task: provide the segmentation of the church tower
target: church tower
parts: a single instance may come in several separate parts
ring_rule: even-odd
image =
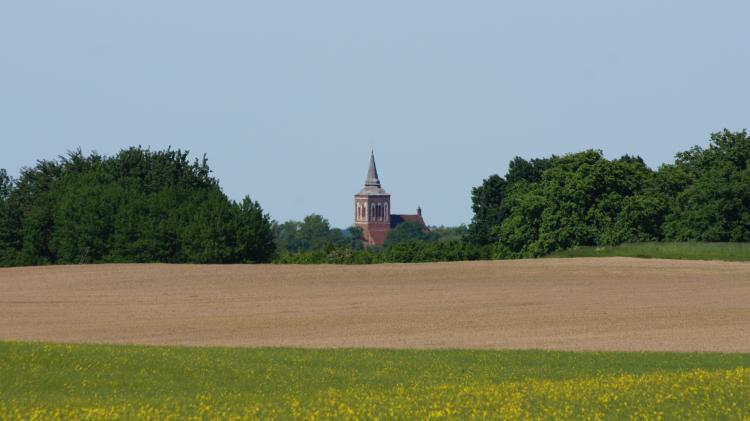
[[[374,152],[371,152],[370,163],[364,187],[354,196],[355,202],[355,225],[363,230],[364,238],[368,245],[383,245],[390,231],[391,226],[390,203],[390,196],[381,186],[376,167],[374,156]]]

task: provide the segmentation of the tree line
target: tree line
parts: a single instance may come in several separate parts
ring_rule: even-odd
[[[17,180],[10,178],[5,170],[0,171],[0,266],[67,263],[110,262],[231,263],[238,262],[269,262],[275,253],[275,244],[269,216],[263,212],[259,204],[246,196],[240,203],[229,200],[210,173],[206,159],[189,161],[187,152],[177,150],[153,151],[134,146],[108,158],[94,153],[86,157],[79,149],[55,160],[40,161],[33,167],[24,168]]]
[[[312,264],[310,263],[349,264],[397,263],[475,260],[492,258],[492,247],[474,244],[466,241],[467,227],[463,225],[456,227],[432,227],[428,229],[420,224],[410,221],[403,222],[391,230],[384,246],[363,247],[364,236],[361,229],[354,227],[343,230],[331,228],[329,222],[320,215],[312,214],[299,221],[288,221],[275,227],[278,250],[274,263]]]
[[[492,175],[471,191],[474,215],[467,238],[473,244],[493,246],[495,258],[534,257],[577,246],[613,245],[632,242],[663,241],[743,242],[750,241],[750,140],[746,130],[735,132],[725,130],[711,135],[708,148],[696,147],[677,154],[674,162],[652,170],[637,156],[626,156],[611,160],[604,158],[601,151],[591,150],[560,156],[528,160],[517,157],[511,161],[506,176]]]
[[[189,161],[187,152],[176,150],[153,151],[139,147],[128,148],[111,157],[74,151],[53,161],[39,161],[35,166],[24,168],[16,180],[0,169],[0,266],[101,262],[235,263],[244,262],[310,263],[355,263],[418,262],[535,257],[578,246],[597,246],[650,241],[746,242],[750,240],[750,140],[746,131],[734,132],[726,130],[712,134],[707,148],[697,146],[676,155],[675,161],[652,171],[638,155],[608,160],[597,150],[527,160],[517,157],[510,162],[506,176],[491,175],[471,191],[473,216],[470,226],[429,228],[408,221],[393,228],[384,247],[363,247],[363,234],[359,228],[333,229],[325,218],[314,213],[299,221],[274,222],[249,196],[238,202],[228,199],[210,173],[206,158]]]

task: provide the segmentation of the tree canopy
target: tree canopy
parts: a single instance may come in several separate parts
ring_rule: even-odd
[[[399,262],[534,257],[577,246],[599,246],[648,241],[750,241],[750,137],[745,130],[736,133],[727,130],[712,134],[707,148],[697,146],[677,154],[675,161],[651,170],[638,155],[607,159],[599,149],[533,159],[513,158],[504,177],[492,174],[471,190],[473,216],[470,226],[426,228],[413,222],[402,223],[391,231],[384,247],[363,248],[363,233],[359,228],[334,229],[322,215],[310,214],[301,221],[272,222],[258,203],[246,197],[238,203],[227,198],[211,174],[206,158],[189,160],[187,151],[175,150],[153,151],[139,147],[128,148],[109,158],[95,153],[85,156],[79,149],[59,158],[23,168],[16,179],[0,168],[0,266],[92,262],[164,262],[227,263],[244,262],[349,263]]]
[[[362,230],[355,227],[350,227],[345,230],[331,227],[329,221],[320,215],[316,214],[310,214],[301,221],[290,220],[280,224],[275,223],[273,229],[277,245],[280,251],[291,253],[317,251],[332,247],[346,247],[356,249],[362,248]]]
[[[266,262],[271,260],[275,250],[269,217],[262,210],[259,204],[246,197],[239,203],[229,200],[210,173],[206,158],[189,161],[187,151],[175,150],[156,151],[135,147],[120,151],[116,156],[108,157],[94,153],[86,157],[79,149],[53,161],[40,161],[33,167],[23,169],[18,180],[11,180],[4,171],[0,173],[0,265],[24,265],[58,263],[103,262],[184,262],[207,263]]]
[[[673,164],[664,165],[655,171],[647,167],[640,157],[626,156],[611,160],[604,158],[601,151],[594,150],[528,161],[518,157],[514,158],[505,177],[492,175],[471,191],[474,217],[470,226],[468,239],[476,244],[494,244],[497,257],[540,256],[557,250],[578,246],[612,245],[627,242],[670,240],[685,241],[748,241],[750,237],[750,140],[746,131],[736,132],[725,131],[711,135],[711,142],[707,149],[696,147],[678,154]]]

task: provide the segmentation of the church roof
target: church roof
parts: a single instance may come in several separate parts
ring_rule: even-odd
[[[398,225],[404,222],[414,222],[426,227],[423,217],[419,214],[391,214],[390,217],[391,224],[391,228],[395,228]]]
[[[359,191],[358,195],[389,195],[385,190],[381,188],[381,184],[378,175],[374,157],[374,152],[371,151],[371,155],[368,172],[364,188]]]

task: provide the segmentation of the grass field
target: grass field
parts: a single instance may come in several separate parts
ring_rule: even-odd
[[[559,258],[566,257],[627,257],[672,259],[703,260],[744,261],[750,261],[750,243],[699,243],[649,242],[647,243],[636,243],[602,247],[578,247],[553,253],[547,257]]]
[[[0,419],[173,419],[378,418],[382,419],[449,418],[554,418],[581,419],[640,417],[682,419],[735,418],[750,417],[750,354],[684,353],[582,353],[547,351],[423,350],[158,347],[103,345],[64,345],[0,342]]]

